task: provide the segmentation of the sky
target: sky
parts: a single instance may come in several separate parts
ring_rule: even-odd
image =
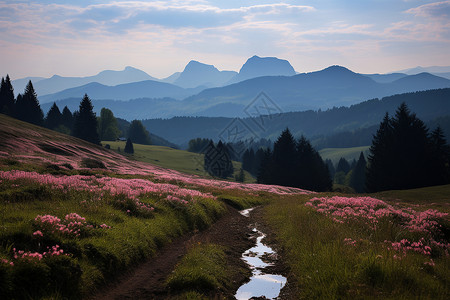
[[[450,66],[450,1],[402,0],[291,0],[279,1],[227,0],[217,1],[195,0],[156,1],[98,0],[93,1],[33,0],[0,1],[0,77],[8,74],[14,79],[30,76],[50,77],[55,74],[63,76],[83,76],[94,75],[103,70],[121,70],[126,66],[136,67],[157,78],[166,77],[177,71],[181,71],[191,59],[214,65],[220,70],[231,70],[238,71],[248,58],[254,55],[276,57],[288,60],[298,73],[321,70],[331,65],[340,65],[360,73],[384,73],[420,66]]]

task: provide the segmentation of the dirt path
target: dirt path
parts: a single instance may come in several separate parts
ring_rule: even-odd
[[[228,213],[206,230],[195,234],[188,234],[175,240],[170,244],[164,247],[158,252],[157,256],[152,258],[121,278],[102,289],[90,299],[96,300],[107,299],[167,299],[170,295],[170,291],[167,290],[164,284],[165,280],[172,271],[179,260],[187,251],[191,245],[198,243],[215,243],[227,247],[228,263],[234,267],[239,268],[246,268],[245,263],[240,259],[241,255],[244,251],[252,246],[253,242],[247,238],[251,233],[251,228],[248,226],[254,221],[252,217],[248,218],[243,216],[234,208],[228,207]],[[224,296],[228,298],[233,296],[233,292],[247,279],[245,275],[241,274],[234,278],[234,286],[228,291],[221,291],[216,297]]]

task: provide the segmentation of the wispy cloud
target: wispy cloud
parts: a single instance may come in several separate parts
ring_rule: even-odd
[[[119,66],[132,65],[145,67],[153,76],[156,68],[166,75],[182,68],[186,62],[193,58],[210,64],[223,63],[224,67],[239,69],[240,65],[249,55],[278,56],[288,59],[295,65],[295,61],[299,62],[301,70],[305,66],[311,69],[324,63],[345,64],[360,56],[359,64],[370,53],[367,65],[372,64],[375,69],[381,65],[374,62],[377,56],[380,61],[391,55],[391,48],[395,48],[395,55],[406,47],[405,56],[411,59],[423,56],[419,51],[425,43],[432,44],[446,62],[439,62],[434,64],[450,64],[450,59],[442,49],[450,46],[450,1],[438,1],[418,6],[417,1],[392,1],[389,6],[381,5],[378,1],[338,2],[326,0],[305,1],[301,0],[273,0],[251,1],[229,0],[174,0],[170,1],[116,0],[79,0],[75,1],[53,0],[0,0],[0,51],[2,55],[0,62],[1,68],[11,68],[31,62],[35,69],[56,73],[56,68],[66,65],[65,69],[81,69],[81,64],[76,60],[89,61],[89,66],[97,71],[105,67],[112,68],[111,62]]]
[[[438,2],[426,4],[421,6],[409,9],[405,12],[410,13],[419,16],[431,18],[437,18],[445,20],[449,23],[450,17],[450,1],[441,1],[443,2]]]

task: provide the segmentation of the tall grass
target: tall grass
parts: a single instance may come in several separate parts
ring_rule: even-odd
[[[77,299],[87,294],[98,286],[124,270],[155,254],[158,249],[176,237],[190,230],[207,228],[226,211],[222,202],[209,198],[199,198],[186,205],[180,205],[143,195],[139,201],[154,206],[154,211],[149,215],[133,214],[113,204],[121,200],[121,195],[112,196],[106,193],[100,200],[97,194],[86,191],[66,191],[51,189],[44,185],[35,184],[19,185],[15,182],[8,182],[3,180],[0,195],[0,261],[0,293],[2,299],[15,298],[37,298],[58,296]],[[75,213],[85,218],[87,223],[93,227],[87,234],[79,236],[69,236],[45,231],[42,236],[33,234],[39,229],[35,219],[39,215],[51,215],[63,220],[65,215]],[[64,255],[45,257],[41,260],[14,258],[14,250],[42,254],[45,248],[57,245],[64,251]],[[101,224],[106,224],[111,228],[100,228]]]
[[[450,268],[450,259],[446,256],[432,257],[434,263],[430,264],[430,257],[417,253],[409,252],[404,256],[386,246],[383,241],[392,237],[403,238],[403,229],[386,220],[380,223],[376,231],[370,229],[362,222],[351,222],[339,223],[309,207],[305,206],[305,202],[312,196],[298,196],[294,197],[284,197],[275,202],[270,203],[265,209],[267,221],[273,226],[276,235],[284,249],[286,260],[296,278],[300,293],[299,298],[316,299],[381,298],[408,299],[412,298],[435,299],[447,299],[450,292],[450,280],[448,276]]]

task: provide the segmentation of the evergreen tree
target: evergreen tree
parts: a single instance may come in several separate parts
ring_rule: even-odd
[[[133,120],[130,125],[129,129],[128,130],[128,137],[135,143],[139,144],[150,145],[151,141],[149,136],[149,132],[146,130],[141,121],[137,120]]]
[[[419,187],[427,185],[428,177],[434,171],[430,169],[429,159],[431,160],[428,143],[428,130],[423,122],[410,112],[405,103],[402,103],[397,110],[395,115],[392,119],[393,136],[394,142],[391,151],[393,158],[393,184],[396,189],[406,189]]]
[[[446,141],[444,133],[439,125],[431,134],[430,139],[430,148],[431,156],[433,159],[431,168],[433,169],[432,179],[431,177],[432,184],[441,185],[450,182],[450,148]]]
[[[18,96],[16,103],[15,112],[16,118],[21,120],[27,122],[37,125],[42,126],[44,121],[44,115],[41,108],[35,91],[31,81],[29,81],[26,87],[23,95]]]
[[[65,106],[62,112],[62,125],[66,127],[69,131],[72,131],[73,129],[73,120],[74,118],[71,112],[67,106]]]
[[[228,151],[225,146],[220,140],[216,147],[211,140],[204,152],[204,168],[210,175],[223,178],[227,178],[233,174],[233,169],[232,162],[229,155]]]
[[[55,102],[54,102],[52,106],[48,112],[44,122],[46,128],[52,129],[52,130],[56,128],[61,125],[62,125],[62,115],[58,107]]]
[[[328,191],[332,189],[332,182],[328,168],[317,151],[312,146],[308,140],[302,135],[297,144],[297,157],[295,166],[297,171],[296,178],[297,183],[293,186],[304,189],[316,191]]]
[[[280,136],[274,146],[274,151],[266,150],[262,159],[257,179],[259,183],[275,184],[317,191],[326,191],[331,190],[332,184],[328,168],[316,150],[312,147],[310,143],[303,135],[296,144],[294,139],[287,128]]]
[[[390,172],[392,168],[392,158],[389,154],[393,143],[393,137],[391,121],[387,112],[385,116],[380,124],[379,128],[373,138],[371,147],[369,148],[370,153],[368,157],[368,166],[366,174],[366,189],[368,192],[372,192],[390,189],[391,185],[391,177]]]
[[[346,174],[350,171],[351,167],[347,160],[345,158],[341,157],[336,168],[336,173],[340,172],[344,172],[342,173]]]
[[[74,120],[73,135],[79,138],[95,144],[100,144],[99,136],[97,130],[97,120],[96,115],[93,111],[92,103],[86,93],[85,95],[80,103],[79,110]]]
[[[255,153],[253,149],[248,149],[244,152],[242,160],[242,168],[252,174],[255,175],[257,174],[257,168],[255,168],[256,162],[256,157]]]
[[[358,193],[363,193],[365,190],[365,184],[366,164],[366,160],[364,156],[363,152],[361,152],[358,160],[355,167],[353,169],[351,173],[350,182],[350,186]]]
[[[445,182],[436,179],[436,174],[441,172],[440,167],[444,163],[439,161],[438,156],[433,149],[439,148],[433,145],[433,139],[435,145],[445,143],[439,136],[439,131],[430,136],[428,133],[428,129],[421,120],[417,118],[415,114],[410,112],[405,103],[402,103],[397,110],[395,116],[389,120],[387,114],[373,139],[372,145],[370,149],[369,162],[366,175],[366,187],[367,191],[371,192],[394,189],[409,189],[438,184]]]
[[[261,163],[259,169],[258,168],[257,182],[260,183],[268,184],[274,182],[274,177],[276,176],[273,171],[274,171],[274,164],[272,151],[268,148],[265,150],[263,150],[263,155],[261,159]]]
[[[222,173],[217,175],[218,176],[224,178],[226,178],[230,176],[234,173],[234,170],[230,153],[231,152],[227,145],[223,144],[220,140],[216,147],[219,154],[219,160],[223,170]]]
[[[126,142],[125,149],[124,147],[124,152],[131,154],[135,153],[134,152],[134,149],[133,144],[130,138],[128,138]]]
[[[325,164],[326,164],[329,171],[329,173],[331,178],[334,178],[335,173],[336,173],[333,162],[332,163],[331,159],[327,159],[325,160]]]
[[[188,144],[188,151],[190,152],[199,153],[203,153],[208,146],[209,144],[212,140],[204,138],[197,138],[195,139],[191,139]]]
[[[10,80],[9,75],[7,75],[5,80],[2,76],[2,78],[0,88],[0,113],[6,114],[12,116],[14,115],[14,109],[15,103],[14,90]]]
[[[255,176],[257,176],[258,175],[262,160],[263,160],[265,153],[264,155],[264,150],[263,148],[259,148],[255,153],[254,160],[253,159],[252,167],[250,173]]]
[[[273,171],[276,175],[272,184],[282,185],[289,186],[295,186],[296,182],[296,167],[295,163],[297,154],[296,151],[296,143],[294,138],[290,132],[289,129],[285,129],[277,140],[274,144],[273,155],[274,169]]]
[[[117,120],[114,116],[113,112],[109,109],[105,108],[101,108],[100,116],[98,120],[98,128],[100,139],[104,141],[112,141],[116,140],[119,136],[119,132]]]

